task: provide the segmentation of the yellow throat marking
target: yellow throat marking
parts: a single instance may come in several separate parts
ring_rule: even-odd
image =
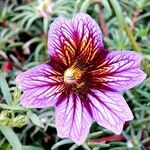
[[[76,83],[77,85],[77,80],[80,79],[83,72],[83,71],[78,68],[77,68],[73,66],[69,68],[65,71],[64,76],[64,82],[69,83],[69,84]]]

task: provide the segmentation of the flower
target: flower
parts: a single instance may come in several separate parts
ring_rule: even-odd
[[[131,111],[121,94],[125,90],[133,87],[141,82],[146,78],[146,74],[140,69],[140,64],[142,57],[139,53],[131,51],[114,51],[110,52],[106,49],[104,47],[102,39],[102,34],[99,27],[93,19],[88,15],[83,13],[79,13],[72,18],[72,20],[68,20],[62,17],[59,17],[51,24],[48,39],[48,52],[51,57],[51,61],[37,66],[25,72],[18,75],[16,79],[17,84],[19,85],[24,92],[21,98],[21,104],[26,107],[33,108],[55,107],[56,115],[55,119],[58,136],[62,138],[69,138],[79,145],[84,142],[89,132],[92,122],[95,121],[100,125],[118,134],[122,133],[124,122],[134,119]]]

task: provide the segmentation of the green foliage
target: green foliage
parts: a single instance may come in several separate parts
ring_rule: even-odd
[[[74,149],[93,150],[97,150],[101,149],[106,150],[126,150],[130,149],[135,150],[145,150],[150,149],[150,76],[150,28],[150,24],[149,20],[150,16],[150,0],[133,0],[129,1],[125,0],[60,0],[52,1],[49,8],[42,4],[42,0],[24,1],[8,0],[6,1],[0,1],[0,71],[0,132],[0,149],[5,150],[22,150],[65,149],[76,150]],[[17,74],[49,59],[47,55],[47,43],[49,26],[57,16],[62,15],[70,19],[76,12],[87,12],[96,20],[101,27],[103,34],[107,31],[109,33],[104,38],[105,45],[110,49],[130,49],[141,52],[144,58],[143,68],[148,74],[147,79],[140,85],[133,89],[126,91],[124,95],[134,114],[134,120],[126,124],[123,133],[119,136],[115,136],[109,131],[97,125],[96,123],[92,126],[86,142],[79,147],[70,140],[64,139],[59,139],[57,136],[55,126],[55,112],[53,108],[35,109],[30,110],[25,108],[20,105],[20,100],[21,92],[15,83],[15,78]],[[102,15],[103,22],[107,25],[101,24],[98,18]],[[11,70],[6,64],[6,63],[13,66]]]
[[[21,150],[22,148],[20,147],[22,147],[20,142],[17,136],[13,131],[11,128],[3,126],[0,126],[0,129],[1,131],[7,139],[13,148],[13,150]]]
[[[3,94],[5,100],[7,104],[11,105],[12,104],[12,100],[10,91],[7,83],[5,77],[4,77],[2,72],[0,70],[0,88]]]

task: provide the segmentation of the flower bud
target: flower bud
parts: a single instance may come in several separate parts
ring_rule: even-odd
[[[0,114],[0,125],[9,126],[10,120],[10,118],[6,117],[2,115],[2,117]]]
[[[13,119],[11,125],[9,126],[13,127],[17,127],[20,128],[27,124],[28,120],[26,119],[28,118],[22,115],[19,115]]]

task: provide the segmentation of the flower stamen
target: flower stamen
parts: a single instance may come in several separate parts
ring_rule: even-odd
[[[80,78],[81,80],[81,77],[83,73],[83,71],[77,67],[71,66],[73,67],[68,68],[64,73],[64,82],[70,84],[74,84],[72,83],[77,84],[79,84],[77,82]]]

